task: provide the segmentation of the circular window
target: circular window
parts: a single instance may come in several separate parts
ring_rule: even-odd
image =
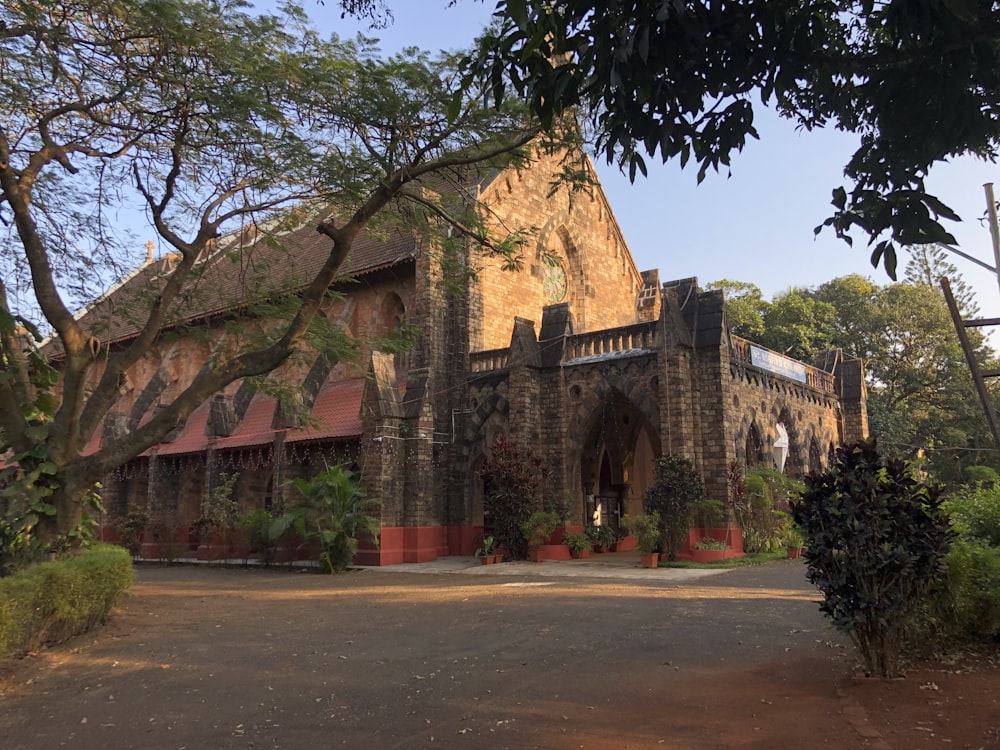
[[[560,263],[545,263],[542,274],[542,280],[543,292],[548,303],[558,303],[565,299],[567,288],[567,281],[565,271]]]

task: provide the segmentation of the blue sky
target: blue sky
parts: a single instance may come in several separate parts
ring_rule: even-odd
[[[791,286],[814,286],[847,273],[860,273],[883,285],[890,281],[884,270],[870,266],[868,250],[859,237],[853,249],[826,230],[815,240],[812,230],[829,215],[831,189],[843,184],[842,170],[854,148],[855,137],[833,131],[797,132],[794,125],[763,109],[756,116],[761,139],[750,143],[733,161],[731,173],[711,174],[698,186],[695,167],[681,170],[678,162],[651,163],[649,176],[632,184],[614,167],[595,160],[602,183],[639,269],[660,268],[661,280],[697,276],[702,284],[724,277],[758,284],[767,298]],[[386,53],[411,45],[429,50],[466,48],[489,19],[495,3],[461,0],[450,9],[446,0],[389,0],[396,22],[388,29],[373,31],[341,18],[334,4],[307,6],[320,29],[349,37],[360,31],[379,38]],[[964,252],[992,264],[993,252],[988,229],[977,220],[986,211],[982,183],[1000,179],[1000,167],[969,158],[936,167],[928,180],[928,188],[963,217],[963,223],[950,227]],[[975,287],[982,315],[1000,316],[1000,296],[995,276],[958,257],[953,259],[967,282]]]

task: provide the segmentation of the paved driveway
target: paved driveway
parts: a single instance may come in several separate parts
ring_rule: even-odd
[[[100,632],[4,668],[0,688],[0,744],[4,749],[86,748],[561,748],[868,747],[867,741],[847,744],[833,678],[846,668],[841,650],[834,646],[797,560],[706,576],[684,571],[638,572],[624,557],[603,566],[620,568],[618,575],[569,563],[505,566],[507,570],[476,571],[469,560],[410,569],[365,570],[339,576],[210,567],[139,567],[134,590],[110,624]]]

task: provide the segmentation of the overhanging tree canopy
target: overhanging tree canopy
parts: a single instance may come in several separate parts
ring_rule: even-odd
[[[448,221],[458,232],[496,252],[516,252],[516,237],[493,241],[472,215],[452,212],[471,206],[460,180],[468,166],[498,167],[526,157],[525,147],[539,132],[519,107],[486,108],[475,92],[456,100],[457,70],[450,59],[435,61],[415,51],[381,62],[362,41],[323,40],[305,23],[303,11],[291,4],[278,15],[250,15],[240,0],[125,0],[118,3],[14,0],[0,7],[0,265],[0,455],[7,451],[6,492],[29,504],[21,510],[25,528],[36,524],[47,541],[74,528],[86,490],[115,467],[153,445],[213,393],[233,381],[277,368],[301,345],[341,265],[359,236],[401,201],[431,221]],[[257,328],[258,340],[216,351],[209,364],[148,422],[86,456],[82,449],[116,399],[125,372],[155,346],[202,272],[202,262],[217,249],[219,236],[244,226],[279,225],[289,208],[305,203],[327,208],[316,228],[331,241],[328,257],[313,277],[297,285],[292,309],[281,325]],[[133,240],[118,230],[121,206],[140,207],[151,229],[174,257],[151,286],[146,304],[132,308],[129,339],[113,346],[75,317],[72,309],[137,264]],[[48,326],[61,353],[58,373],[50,368],[26,335]],[[457,197],[453,206],[437,199],[444,192]]]
[[[957,219],[954,211],[926,192],[924,180],[933,163],[968,154],[994,159],[1000,139],[1000,11],[993,0],[853,0],[846,2],[671,0],[564,0],[499,0],[500,26],[484,39],[468,80],[483,76],[494,101],[502,101],[508,87],[525,98],[547,124],[569,107],[586,112],[600,152],[628,169],[631,177],[646,171],[645,157],[697,162],[700,180],[708,170],[727,166],[749,137],[755,139],[754,106],[769,106],[806,129],[832,127],[859,135],[860,145],[844,169],[850,185],[833,189],[834,214],[823,223],[849,242],[855,228],[868,238],[873,266],[881,261],[894,279],[897,246],[954,240],[938,219]]]

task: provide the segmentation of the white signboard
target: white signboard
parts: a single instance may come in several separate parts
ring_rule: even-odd
[[[751,364],[777,374],[803,383],[807,383],[806,365],[790,358],[750,344]]]

